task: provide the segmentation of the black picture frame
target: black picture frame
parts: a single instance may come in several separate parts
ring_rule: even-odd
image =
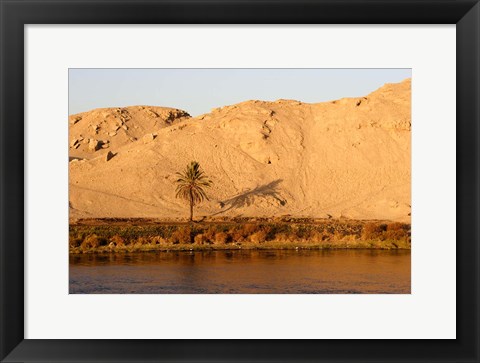
[[[479,148],[480,6],[477,0],[340,0],[280,0],[276,1],[154,0],[95,0],[47,0],[0,0],[1,29],[0,170],[0,228],[1,287],[0,296],[0,360],[7,362],[87,362],[99,361],[134,362],[140,361],[225,362],[288,362],[317,361],[340,362],[479,362],[479,170]],[[457,95],[456,99],[457,195],[457,339],[453,340],[29,340],[24,339],[24,126],[24,24],[168,24],[456,24]]]

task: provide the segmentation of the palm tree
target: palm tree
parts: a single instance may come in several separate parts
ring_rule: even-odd
[[[192,161],[186,168],[183,173],[176,173],[179,177],[176,181],[177,185],[176,190],[176,197],[186,199],[190,204],[190,221],[193,221],[193,209],[195,205],[201,203],[205,199],[209,200],[204,189],[204,188],[212,186],[212,181],[205,175],[198,162]]]

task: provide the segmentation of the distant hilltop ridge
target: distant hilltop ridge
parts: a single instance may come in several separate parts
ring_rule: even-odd
[[[306,103],[294,100],[260,101],[253,100],[214,109],[209,113],[192,118],[186,111],[174,108],[150,106],[136,106],[98,109],[69,116],[70,217],[116,217],[183,218],[188,215],[185,203],[175,198],[175,173],[182,170],[192,160],[198,161],[214,183],[209,192],[210,200],[196,208],[196,216],[229,216],[268,217],[287,215],[319,218],[386,219],[410,222],[411,146],[411,79],[399,83],[387,84],[366,96],[319,103]]]

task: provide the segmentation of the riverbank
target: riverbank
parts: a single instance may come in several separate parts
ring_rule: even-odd
[[[385,221],[372,221],[296,218],[277,219],[259,218],[244,218],[238,219],[196,222],[174,221],[165,221],[150,219],[87,219],[71,221],[69,229],[69,254],[100,253],[120,253],[166,251],[236,250],[240,249],[253,250],[278,249],[411,249],[411,228],[409,224]]]

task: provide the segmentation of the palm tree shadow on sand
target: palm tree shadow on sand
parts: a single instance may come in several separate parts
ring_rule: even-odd
[[[283,207],[286,203],[286,200],[279,195],[278,188],[279,184],[284,180],[278,179],[266,184],[256,187],[253,189],[249,189],[241,193],[226,200],[219,202],[222,209],[221,211],[212,214],[211,216],[213,216],[224,213],[232,209],[240,208],[252,205],[255,201],[255,197],[269,197],[273,198],[279,202]],[[227,208],[223,209],[226,205]]]

